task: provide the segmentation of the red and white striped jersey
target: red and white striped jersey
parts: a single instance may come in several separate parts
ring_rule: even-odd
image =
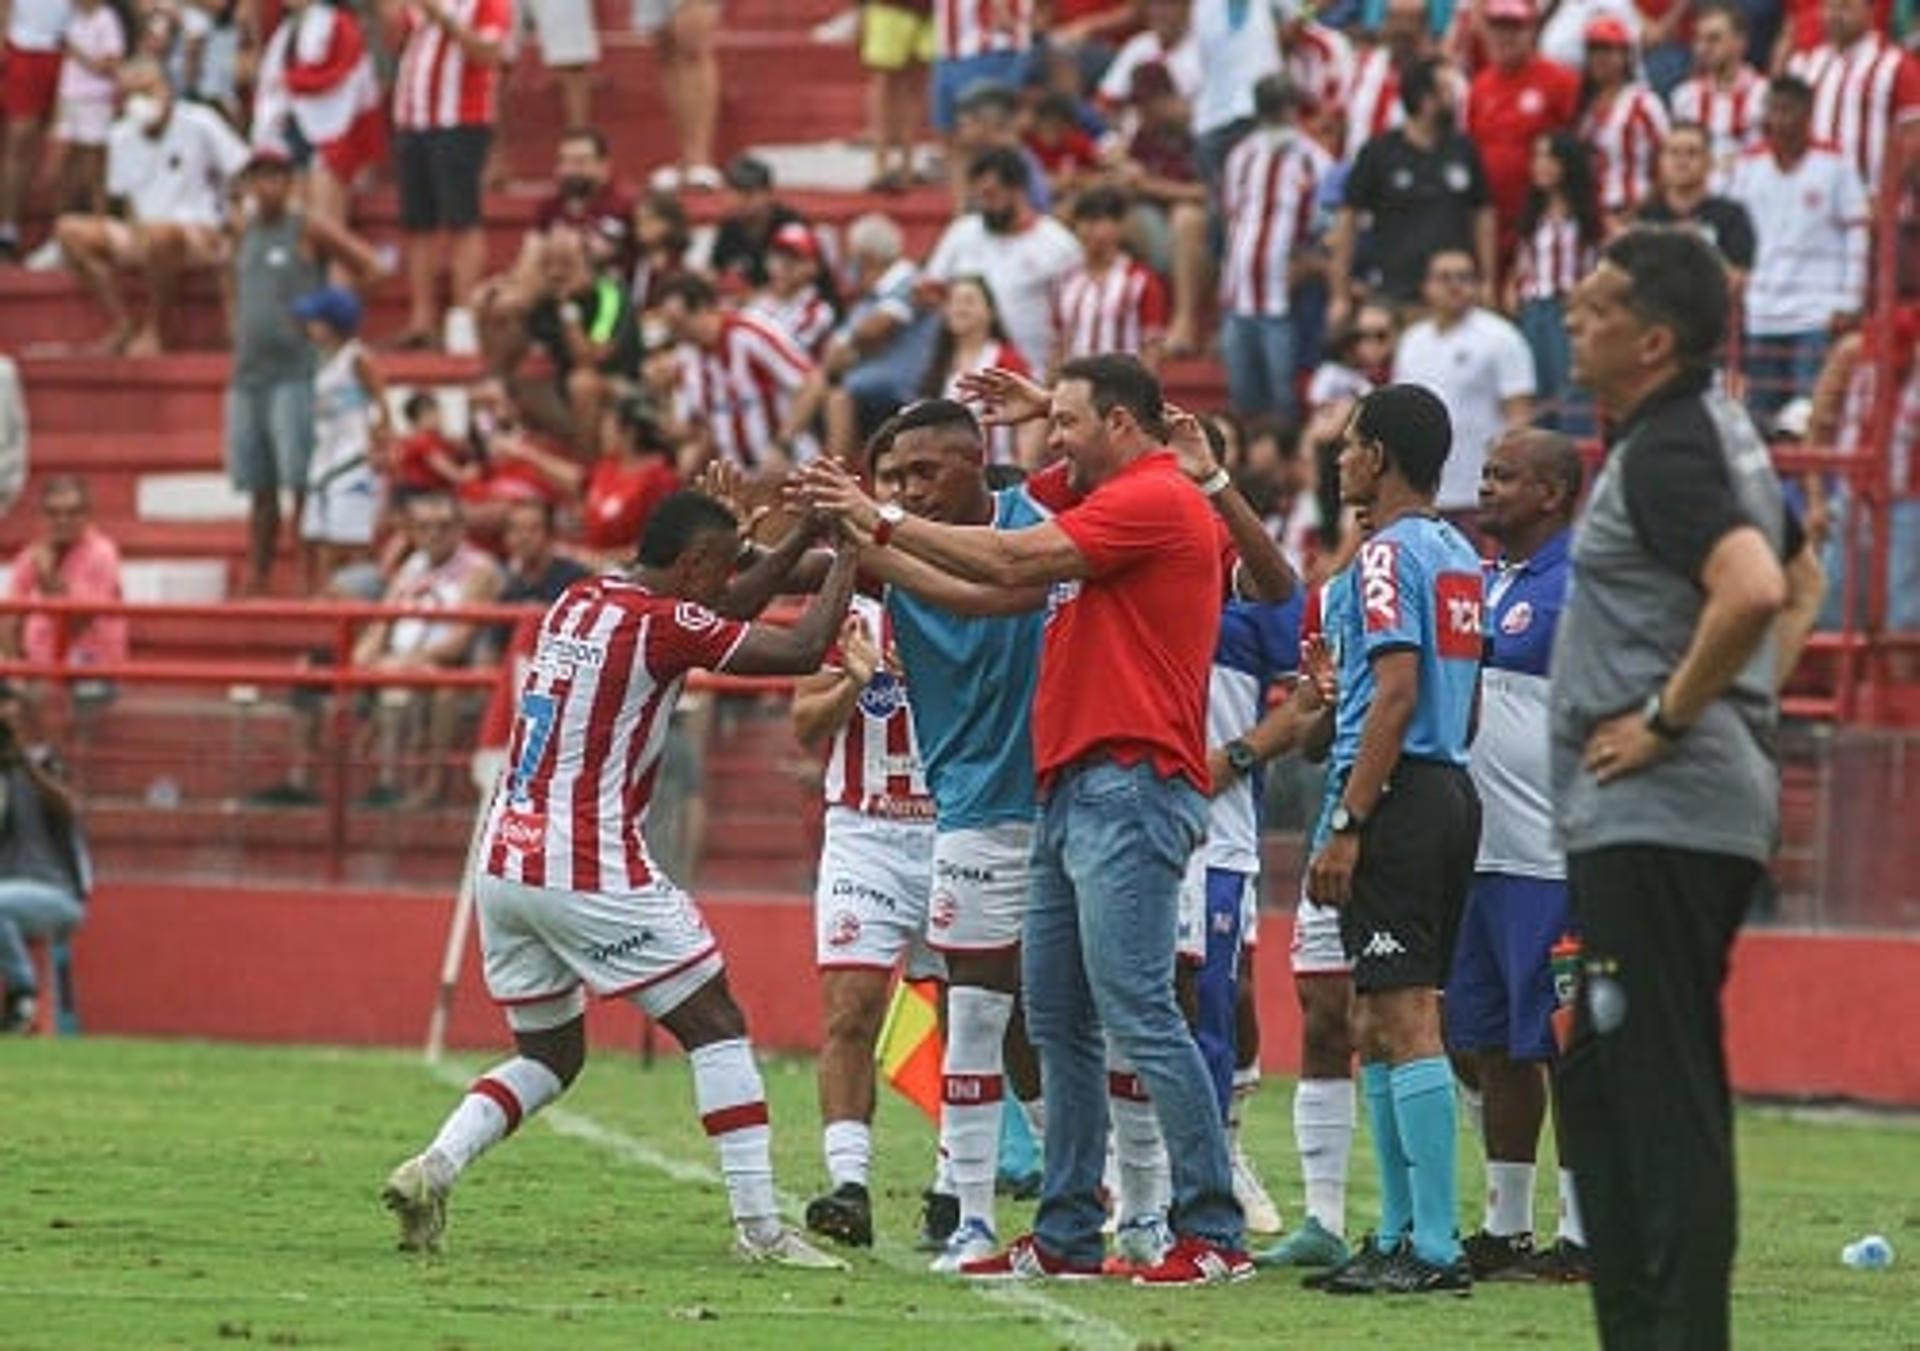
[[[743,308],[743,313],[771,324],[791,339],[795,346],[816,360],[821,356],[836,326],[837,318],[833,309],[816,288],[811,286],[794,296],[782,299],[769,291],[758,292]]]
[[[405,42],[400,55],[394,88],[394,123],[401,130],[422,130],[474,125],[490,126],[495,123],[499,70],[470,62],[459,44],[440,25],[423,19],[415,9],[407,10]],[[513,0],[445,0],[450,14],[480,39],[506,44],[514,29]]]
[[[1731,85],[1723,88],[1710,76],[1703,75],[1686,80],[1671,94],[1671,107],[1674,123],[1695,123],[1707,130],[1712,167],[1711,190],[1721,194],[1731,179],[1732,169],[1740,154],[1763,136],[1762,117],[1767,82],[1751,67],[1741,63]]]
[[[1032,375],[1031,368],[1018,349],[1009,343],[990,340],[982,348],[976,360],[963,364],[956,364],[950,372],[942,394],[949,399],[961,399],[959,380],[964,375],[987,369],[1001,369],[1025,376]],[[995,464],[1014,464],[1018,462],[1017,430],[1010,426],[984,428],[988,453],[988,462]]]
[[[1596,261],[1596,249],[1581,239],[1579,222],[1574,217],[1543,214],[1530,235],[1518,240],[1515,252],[1515,279],[1522,301],[1564,299]]]
[[[928,790],[914,732],[906,681],[892,671],[881,669],[862,691],[846,724],[833,739],[822,783],[827,804],[892,819],[934,819],[934,805]],[[883,603],[870,597],[856,596],[849,611],[861,619],[884,654],[892,645],[891,620]]]
[[[1787,68],[1814,88],[1812,139],[1836,146],[1861,174],[1871,196],[1877,185],[1890,137],[1898,125],[1920,117],[1920,63],[1876,32],[1869,31],[1842,53],[1829,44],[1792,56]]]
[[[1098,274],[1082,263],[1060,281],[1055,292],[1056,355],[1061,361],[1109,352],[1140,356],[1145,347],[1163,337],[1168,315],[1167,287],[1153,270],[1123,252]]]
[[[548,609],[518,695],[506,773],[492,795],[481,853],[488,874],[539,888],[620,894],[645,888],[657,878],[642,835],[672,711],[689,670],[724,668],[749,628],[691,602],[656,594],[638,583],[609,575],[576,582]]]
[[[742,314],[723,315],[719,337],[711,348],[683,347],[681,411],[704,426],[712,437],[716,455],[739,467],[754,469],[777,436],[796,394],[814,373],[814,364],[784,333],[764,319]]]
[[[1034,0],[934,0],[936,51],[940,59],[964,59],[997,52],[1024,52],[1033,46]]]
[[[1346,115],[1343,160],[1351,162],[1368,139],[1404,123],[1405,115],[1399,96],[1400,74],[1386,46],[1376,46],[1363,54],[1356,63],[1349,93],[1345,101]]]
[[[1321,179],[1331,166],[1330,157],[1314,140],[1291,129],[1263,127],[1246,136],[1228,157],[1223,174],[1222,201],[1227,223],[1226,254],[1222,271],[1222,305],[1228,314],[1280,317],[1288,313],[1288,264],[1295,251],[1305,243],[1314,225]]]
[[[1634,83],[1591,105],[1580,119],[1579,134],[1593,158],[1602,209],[1610,213],[1629,214],[1646,197],[1652,186],[1659,150],[1670,125],[1665,106],[1649,87]]]
[[[1309,21],[1281,29],[1281,44],[1284,68],[1304,100],[1304,105],[1314,119],[1339,113],[1354,82],[1356,62],[1352,43],[1343,32]]]

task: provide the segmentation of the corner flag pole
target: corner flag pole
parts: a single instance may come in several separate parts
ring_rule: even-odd
[[[444,1052],[447,1027],[466,951],[475,901],[474,887],[477,859],[493,794],[490,786],[483,792],[475,816],[457,890],[440,969],[440,979],[423,1049],[424,1058],[430,1064],[438,1063]]]

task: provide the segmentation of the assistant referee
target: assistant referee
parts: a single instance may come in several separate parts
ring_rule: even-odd
[[[1762,440],[1746,412],[1711,387],[1728,311],[1728,282],[1714,251],[1694,233],[1642,228],[1617,237],[1573,294],[1568,319],[1576,381],[1592,393],[1618,430],[1575,544],[1570,602],[1561,622],[1552,668],[1553,779],[1575,916],[1586,947],[1571,1043],[1559,1071],[1570,1151],[1591,1246],[1595,1313],[1606,1348],[1721,1348],[1729,1342],[1729,1283],[1736,1236],[1732,1125],[1719,998],[1734,935],[1775,846],[1777,827],[1775,620],[1790,600],[1786,561],[1804,550]]]

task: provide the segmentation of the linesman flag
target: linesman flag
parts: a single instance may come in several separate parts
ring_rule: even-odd
[[[940,986],[939,982],[902,980],[896,983],[876,1047],[876,1061],[887,1083],[938,1123],[942,1101],[942,1069],[944,1046],[939,1020]]]

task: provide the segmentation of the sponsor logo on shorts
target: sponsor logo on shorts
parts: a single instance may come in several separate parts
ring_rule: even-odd
[[[1387,931],[1374,930],[1361,950],[1361,956],[1379,959],[1405,955],[1407,948],[1393,935]]]
[[[977,885],[992,885],[996,880],[994,869],[944,860],[937,860],[935,866],[937,879],[948,882],[962,882]]]
[[[836,913],[830,918],[827,928],[826,941],[830,947],[845,948],[855,943],[860,937],[862,926],[860,918],[852,912],[843,910]]]
[[[879,669],[862,691],[858,700],[858,707],[864,716],[877,721],[886,721],[907,707],[907,692],[905,684],[890,672]]]
[[[833,882],[829,893],[836,899],[866,902],[893,913],[898,907],[896,900],[889,894],[856,879],[840,878]]]
[[[942,930],[950,929],[955,922],[957,913],[957,900],[950,891],[936,891],[930,899],[929,912],[929,924],[933,929]]]
[[[597,963],[608,963],[620,958],[636,955],[655,942],[656,936],[649,930],[644,929],[611,943],[589,944],[586,949],[588,959]]]
[[[1397,544],[1390,540],[1373,540],[1363,545],[1360,551],[1360,578],[1365,628],[1368,632],[1380,632],[1394,629],[1401,623],[1397,574]]]

